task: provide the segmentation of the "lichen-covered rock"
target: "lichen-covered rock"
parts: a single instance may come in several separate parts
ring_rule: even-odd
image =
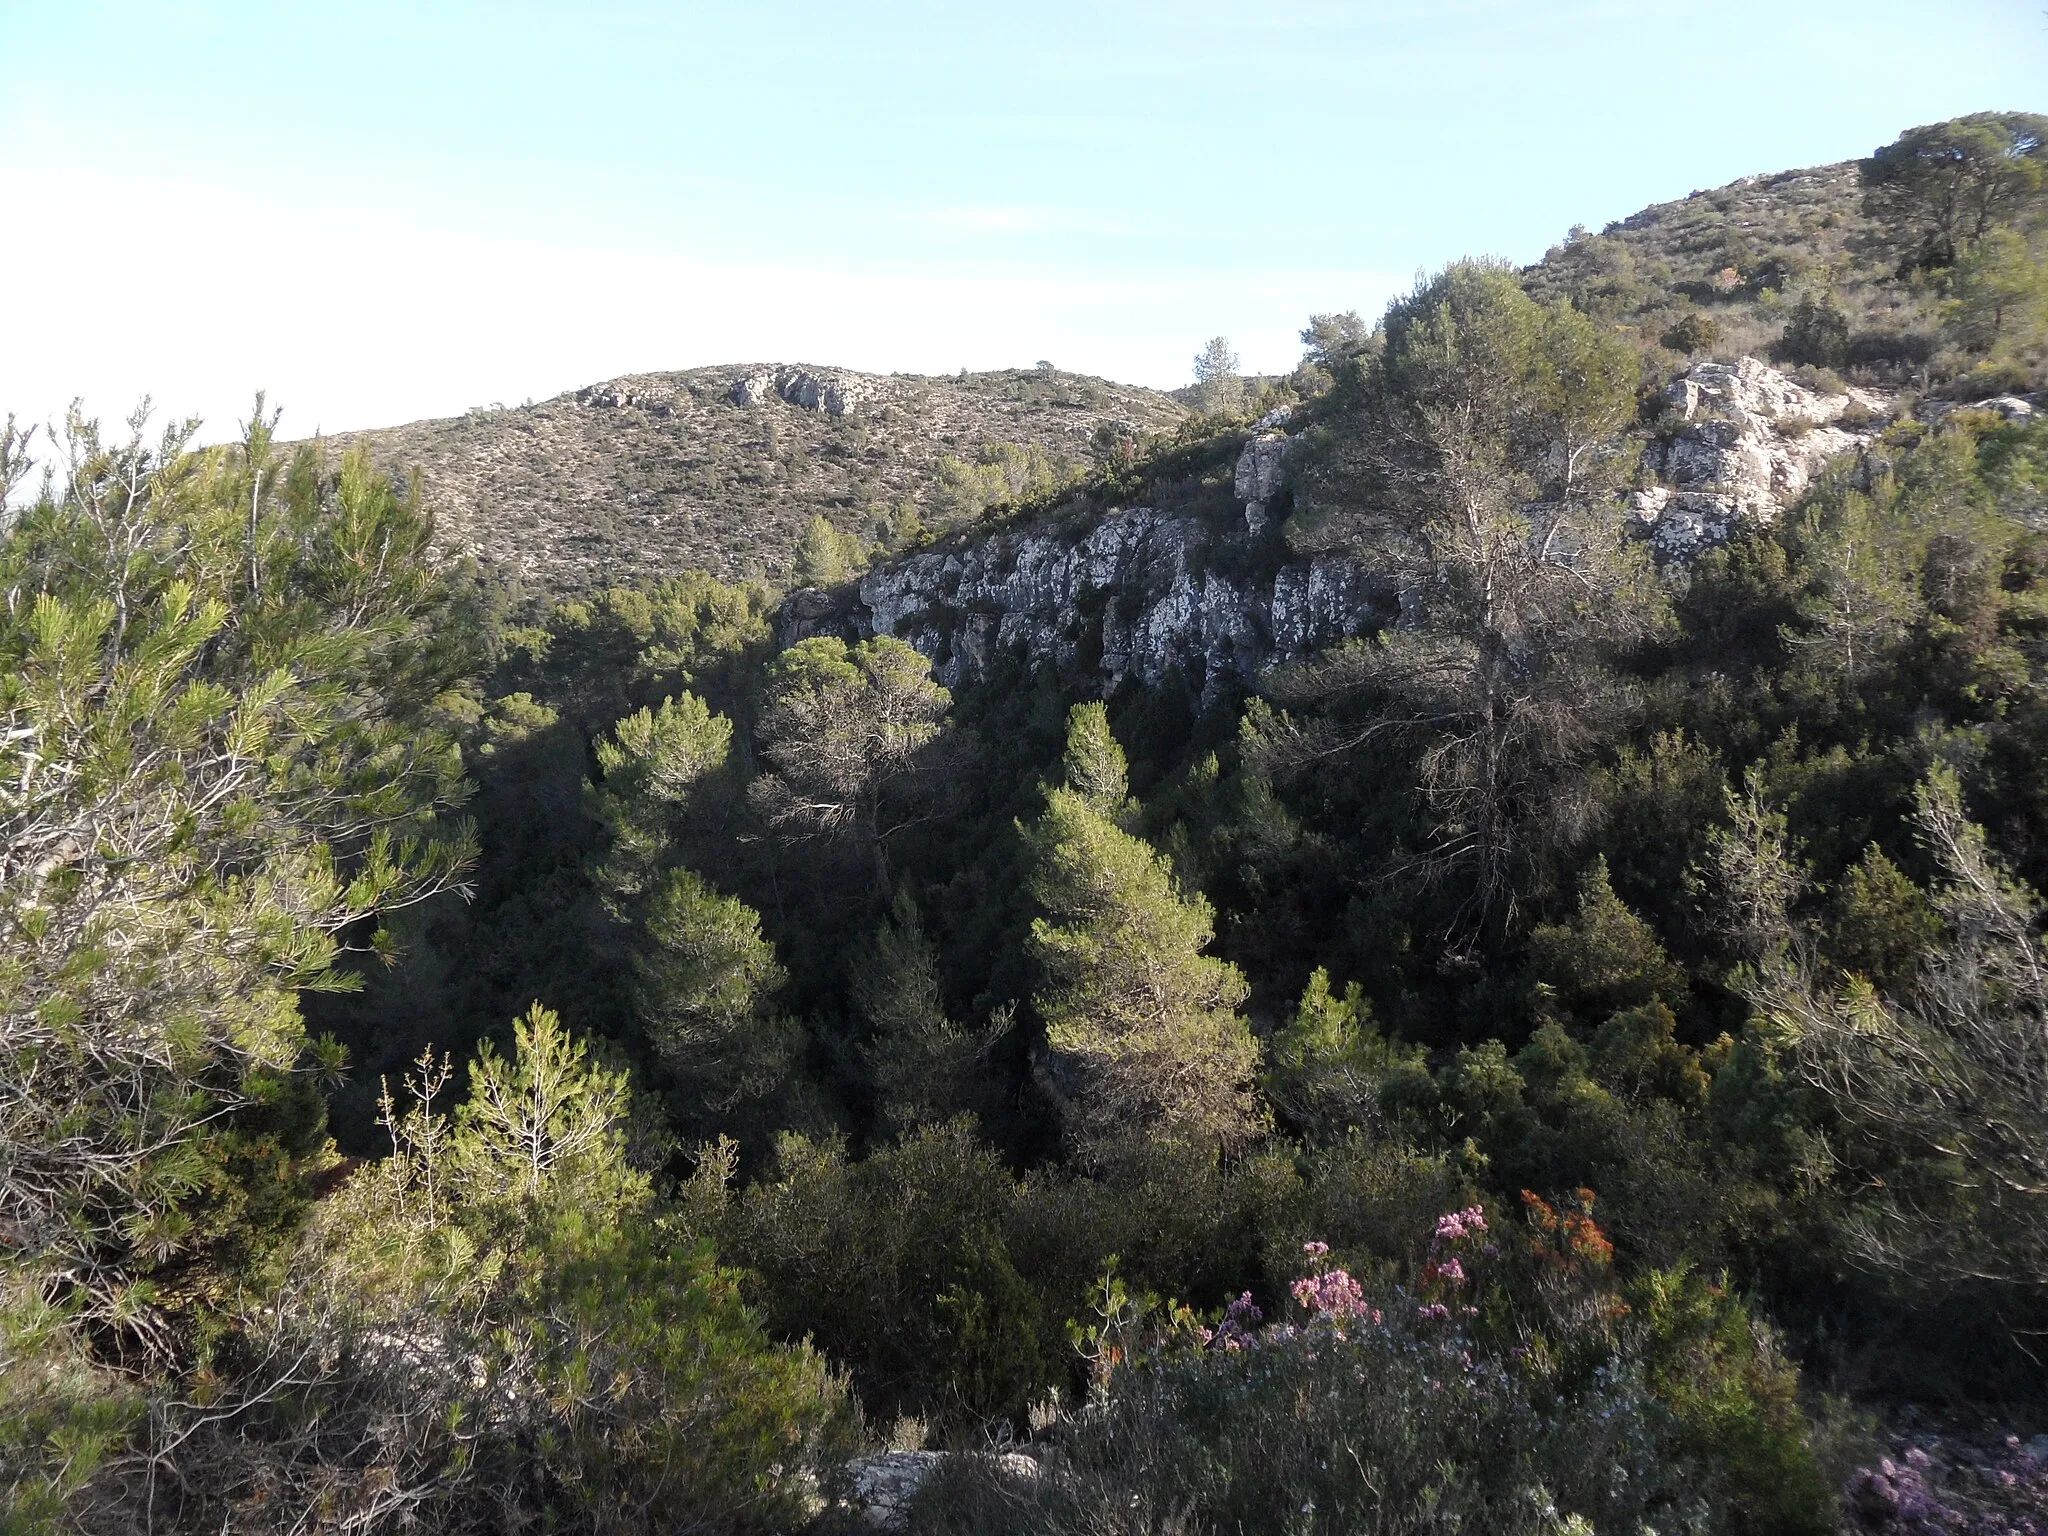
[[[1260,433],[1247,444],[1236,465],[1234,480],[1235,493],[1239,501],[1262,504],[1271,501],[1280,489],[1290,439],[1276,431]]]
[[[847,1467],[850,1502],[865,1522],[880,1530],[901,1530],[907,1527],[911,1503],[933,1470],[944,1458],[946,1453],[934,1451],[898,1451],[861,1458]]]
[[[1265,668],[1365,634],[1398,613],[1396,595],[1360,559],[1340,551],[1283,559],[1268,527],[1267,502],[1282,490],[1290,439],[1267,429],[1248,442],[1235,466],[1234,491],[1247,504],[1243,524],[1220,530],[1202,519],[1141,507],[1113,510],[1089,522],[1051,521],[913,553],[870,570],[854,591],[792,593],[778,626],[784,643],[822,633],[895,636],[932,658],[938,678],[950,687],[984,670],[994,655],[1015,647],[1034,663],[1093,673],[1105,693],[1130,678],[1152,686],[1177,669],[1211,699],[1229,677],[1251,680]],[[1887,403],[1868,393],[1819,394],[1752,358],[1694,366],[1669,391],[1675,431],[1647,457],[1662,483],[1630,495],[1628,511],[1661,558],[1678,562],[1726,541],[1743,520],[1772,523],[1832,457],[1865,448]]]
[[[776,378],[776,388],[782,399],[801,408],[821,411],[830,416],[842,417],[852,413],[862,393],[859,383],[849,375],[834,373],[814,373],[800,369],[784,370]]]
[[[1695,365],[1668,387],[1665,401],[1677,431],[1647,455],[1649,466],[1666,484],[1633,497],[1631,510],[1661,555],[1680,559],[1724,541],[1745,519],[1768,525],[1805,491],[1822,466],[1841,454],[1858,451],[1868,442],[1888,406],[1882,397],[1857,389],[1834,395],[1815,392],[1751,356],[1732,363],[1708,362]],[[1846,417],[1860,424],[1853,429],[1840,424]]]
[[[1198,519],[1134,508],[1112,512],[1083,530],[1051,525],[995,535],[983,541],[914,554],[870,572],[858,585],[858,602],[843,618],[856,633],[895,635],[933,658],[940,678],[950,686],[982,670],[997,651],[1020,646],[1034,661],[1097,669],[1106,690],[1131,677],[1153,685],[1176,667],[1212,694],[1227,675],[1250,678],[1267,665],[1367,631],[1373,621],[1373,597],[1363,572],[1341,556],[1286,563],[1264,579],[1251,574],[1255,541],[1240,533],[1216,533]],[[807,625],[815,633],[821,617],[789,606],[782,621],[785,640]]]
[[[774,375],[769,370],[753,370],[734,379],[730,389],[730,397],[733,403],[745,407],[757,407],[776,397],[777,392]]]
[[[1974,408],[1994,412],[2010,422],[2023,425],[2031,423],[2039,413],[2031,402],[2019,396],[2008,394],[1990,398],[1977,404]]]
[[[667,417],[673,413],[675,402],[673,393],[645,388],[635,388],[623,380],[587,386],[577,392],[575,397],[579,404],[600,409],[638,408],[659,417]]]

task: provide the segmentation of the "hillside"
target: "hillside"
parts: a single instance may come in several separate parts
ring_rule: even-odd
[[[1572,238],[1534,267],[1454,261],[1365,321],[1313,316],[1298,369],[1243,389],[1218,365],[1182,400],[1044,369],[930,380],[764,365],[615,379],[554,400],[355,438],[426,494],[271,446],[91,436],[0,541],[0,1527],[33,1536],[163,1533],[1096,1536],[1105,1531],[1536,1536],[2041,1536],[2048,1527],[2048,263],[2048,119],[1980,117],[1911,131],[1873,159],[1976,167],[1991,216],[1970,224],[1832,168],[1738,182]],[[0,492],[31,472],[13,426],[0,429]],[[502,602],[450,550],[525,583]]]
[[[1141,438],[1176,426],[1189,412],[1166,394],[1044,368],[932,377],[751,365],[625,376],[540,402],[340,436],[336,446],[365,442],[380,468],[401,478],[417,468],[444,547],[473,554],[532,589],[555,595],[644,580],[696,566],[727,580],[786,577],[796,541],[817,514],[863,540],[900,538],[906,501],[928,527],[972,517],[986,502],[1045,489],[1087,468],[1100,442]]]
[[[2013,282],[1967,262],[1954,270],[1917,252],[1937,214],[1880,218],[1897,189],[1874,188],[1862,175],[1867,162],[1851,161],[1742,178],[1725,186],[1648,207],[1592,234],[1579,226],[1524,273],[1524,284],[1538,300],[1566,299],[1587,314],[1621,327],[1652,357],[1662,351],[1667,373],[1683,357],[1760,354],[1782,363],[1825,368],[1852,383],[1916,387],[1959,399],[1979,399],[2011,389],[2028,377],[2016,357],[2029,349],[2024,326],[1997,337],[1958,315],[1986,285]],[[1952,199],[1959,208],[1975,194],[1960,181]]]
[[[1526,272],[1525,283],[1538,299],[1568,298],[1581,308],[1629,324],[1653,342],[1691,313],[1709,317],[1720,336],[1701,350],[1728,352],[1760,351],[1784,329],[1788,292],[1823,269],[1862,298],[1882,280],[1871,222],[1863,213],[1856,161],[1755,176],[1645,208],[1592,234],[1579,227]],[[1866,322],[1891,308],[1881,300],[1859,307]]]
[[[1113,447],[1120,461],[1194,417],[1198,390],[1157,391],[1041,367],[939,377],[867,374],[816,365],[743,365],[621,376],[539,402],[341,435],[336,446],[366,442],[380,468],[400,479],[417,470],[444,549],[473,555],[535,596],[556,597],[703,568],[723,580],[762,579],[775,587],[823,584],[969,523],[992,504],[1035,502],[1102,467]],[[1896,242],[1867,209],[1857,161],[1758,175],[1651,206],[1592,233],[1579,226],[1520,277],[1538,301],[1563,300],[1624,335],[1643,355],[1647,398],[1694,362],[1758,356],[1799,371],[1806,387],[1833,394],[1849,385],[1984,397],[2014,387],[2006,372],[1987,370],[1945,330],[1943,285],[1900,270]],[[1331,384],[1319,342],[1294,377],[1250,380],[1249,399],[1270,403],[1314,396]],[[846,541],[840,568],[822,572],[799,559],[797,544],[819,515]]]

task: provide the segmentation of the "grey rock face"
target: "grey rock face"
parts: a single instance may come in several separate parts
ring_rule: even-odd
[[[588,386],[577,392],[576,399],[581,405],[601,409],[639,408],[659,417],[669,417],[674,411],[675,402],[672,394],[645,388],[635,388],[623,382],[616,381]]]
[[[1858,389],[1832,395],[1814,392],[1750,356],[1733,362],[1696,364],[1666,390],[1666,404],[1679,424],[1675,438],[1649,455],[1650,466],[1667,484],[1633,495],[1630,509],[1660,555],[1679,559],[1725,541],[1739,522],[1748,518],[1767,525],[1804,492],[1825,463],[1841,454],[1860,450],[1876,432],[1874,424],[1852,430],[1836,424],[1855,411],[1865,423],[1873,423],[1888,411],[1884,398]]]
[[[730,391],[730,397],[734,404],[746,407],[756,407],[776,396],[777,392],[773,373],[765,370],[757,370],[734,378]]]
[[[757,407],[776,397],[798,408],[819,411],[838,418],[851,414],[865,391],[860,380],[839,372],[813,372],[798,368],[773,369],[755,369],[734,378],[727,394],[735,405]]]
[[[1986,399],[1975,408],[1995,412],[2008,421],[2024,425],[2033,421],[2038,414],[2037,408],[2025,398],[2008,394]]]
[[[859,604],[845,619],[856,632],[900,637],[934,659],[938,676],[950,686],[982,670],[997,651],[1020,645],[1031,658],[1071,668],[1092,662],[1107,689],[1130,677],[1152,685],[1177,666],[1212,692],[1227,674],[1250,678],[1262,667],[1365,632],[1374,622],[1374,594],[1364,572],[1341,556],[1285,563],[1270,578],[1228,573],[1252,568],[1258,548],[1246,534],[1218,534],[1197,519],[1136,508],[1112,512],[1084,531],[1050,526],[1004,533],[968,546],[919,553],[870,572],[859,584]],[[794,635],[796,614],[785,608],[784,638]]]
[[[1086,525],[1049,523],[910,554],[868,572],[854,593],[799,592],[785,603],[779,628],[784,643],[821,633],[895,636],[933,659],[938,677],[949,687],[983,671],[996,653],[1018,647],[1034,662],[1094,672],[1105,693],[1127,679],[1155,685],[1177,667],[1211,698],[1228,676],[1251,680],[1264,668],[1361,635],[1398,616],[1397,594],[1358,559],[1342,552],[1279,559],[1266,505],[1285,485],[1290,439],[1270,428],[1257,433],[1236,462],[1233,489],[1246,506],[1243,524],[1222,531],[1197,518],[1142,507],[1114,510]],[[1673,385],[1668,398],[1678,431],[1650,460],[1664,483],[1631,495],[1627,509],[1660,557],[1679,562],[1725,541],[1742,520],[1772,523],[1835,455],[1861,451],[1877,427],[1839,425],[1843,418],[1875,423],[1887,402],[1865,392],[1819,395],[1752,358],[1697,365]]]
[[[1242,452],[1235,469],[1234,488],[1239,501],[1268,503],[1281,489],[1283,472],[1290,441],[1281,433],[1269,431],[1256,436]]]
[[[777,375],[776,386],[782,398],[789,403],[805,409],[818,410],[836,418],[851,414],[860,396],[859,384],[847,375],[815,374],[802,370],[789,370]]]

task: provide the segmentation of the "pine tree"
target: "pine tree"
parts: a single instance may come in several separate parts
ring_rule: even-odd
[[[732,724],[691,693],[664,700],[657,710],[642,709],[618,721],[609,736],[599,738],[594,749],[605,778],[589,792],[590,807],[612,832],[612,844],[596,873],[598,885],[616,914],[622,916],[651,892],[661,866],[670,857],[680,823],[729,759]]]
[[[1204,953],[1213,936],[1213,912],[1205,897],[1181,893],[1164,859],[1114,821],[1110,793],[1124,782],[1123,755],[1102,729],[1100,706],[1082,706],[1069,715],[1069,782],[1049,792],[1047,810],[1028,834],[1033,854],[1032,893],[1045,913],[1032,926],[1031,947],[1046,979],[1035,1000],[1057,1068],[1070,1084],[1065,1110],[1069,1135],[1081,1156],[1102,1165],[1135,1139],[1189,1146],[1243,1146],[1261,1127],[1252,1086],[1259,1050],[1238,1010],[1248,992],[1238,968]]]
[[[217,1294],[292,1233],[330,1152],[297,993],[349,989],[342,935],[375,925],[376,914],[459,884],[475,849],[468,827],[444,818],[468,793],[443,699],[481,658],[426,557],[432,522],[353,454],[334,473],[311,445],[280,462],[260,402],[241,444],[194,453],[187,422],[149,442],[138,414],[126,442],[106,443],[94,422],[70,421],[67,474],[0,533],[0,1080],[0,1281],[58,1274],[84,1314],[149,1331],[148,1308],[128,1288],[157,1269],[179,1270],[185,1298]]]
[[[786,979],[772,946],[761,934],[759,914],[738,899],[717,893],[692,871],[682,868],[668,873],[648,908],[642,940],[634,958],[638,1014],[660,1060],[681,1085],[690,1104],[718,1112],[728,1111],[741,1101],[769,1094],[786,1074],[796,1046],[795,1028],[772,1012],[771,1001]]]
[[[929,661],[905,643],[883,635],[850,647],[837,638],[821,637],[800,642],[778,657],[770,673],[769,700],[758,729],[761,749],[773,769],[756,780],[749,793],[767,822],[793,835],[845,841],[869,862],[876,888],[888,890],[887,844],[897,833],[929,817],[944,798],[946,741],[943,726],[952,695],[933,678]]]
[[[1537,306],[1505,267],[1472,261],[1452,266],[1388,309],[1384,347],[1358,385],[1297,505],[1299,536],[1317,545],[1348,544],[1403,594],[1403,618],[1372,641],[1334,650],[1275,679],[1270,691],[1283,702],[1318,706],[1359,698],[1375,706],[1369,720],[1347,736],[1336,728],[1275,732],[1260,765],[1281,770],[1381,739],[1411,745],[1422,792],[1435,813],[1435,842],[1419,863],[1434,874],[1462,871],[1472,882],[1452,929],[1460,948],[1505,929],[1516,908],[1518,875],[1558,794],[1557,779],[1586,754],[1610,687],[1602,650],[1647,629],[1659,603],[1642,548],[1627,539],[1624,515],[1602,490],[1622,467],[1613,443],[1634,408],[1635,361],[1625,345],[1573,309]]]
[[[1201,409],[1214,413],[1225,413],[1237,410],[1243,403],[1245,388],[1240,372],[1241,364],[1227,337],[1219,336],[1210,339],[1194,359],[1193,370]]]
[[[926,934],[908,886],[900,889],[869,950],[852,966],[851,987],[854,1006],[871,1035],[862,1052],[880,1097],[883,1116],[901,1129],[939,1120],[976,1102],[976,1070],[989,1044],[1009,1026],[1010,1009],[999,1009],[980,1032],[956,1023],[947,1014],[941,994],[938,949]]]

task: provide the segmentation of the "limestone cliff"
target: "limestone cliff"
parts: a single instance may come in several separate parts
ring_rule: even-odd
[[[1291,441],[1285,413],[1257,422],[1236,463],[1233,484],[1244,514],[1230,522],[1136,506],[956,539],[878,566],[849,589],[794,592],[783,607],[781,631],[785,643],[816,633],[896,636],[927,654],[948,686],[980,671],[997,652],[1014,647],[1035,663],[1094,673],[1105,692],[1129,678],[1153,685],[1174,668],[1208,695],[1229,675],[1249,680],[1265,667],[1370,631],[1394,614],[1394,595],[1359,558],[1340,552],[1303,556],[1291,553],[1266,509],[1286,488]],[[1663,561],[1682,561],[1724,540],[1745,520],[1768,525],[1801,495],[1829,459],[1863,450],[1892,408],[1889,399],[1867,391],[1819,394],[1753,358],[1696,364],[1669,387],[1661,428],[1645,449],[1645,466],[1657,483],[1628,497],[1633,526]]]

